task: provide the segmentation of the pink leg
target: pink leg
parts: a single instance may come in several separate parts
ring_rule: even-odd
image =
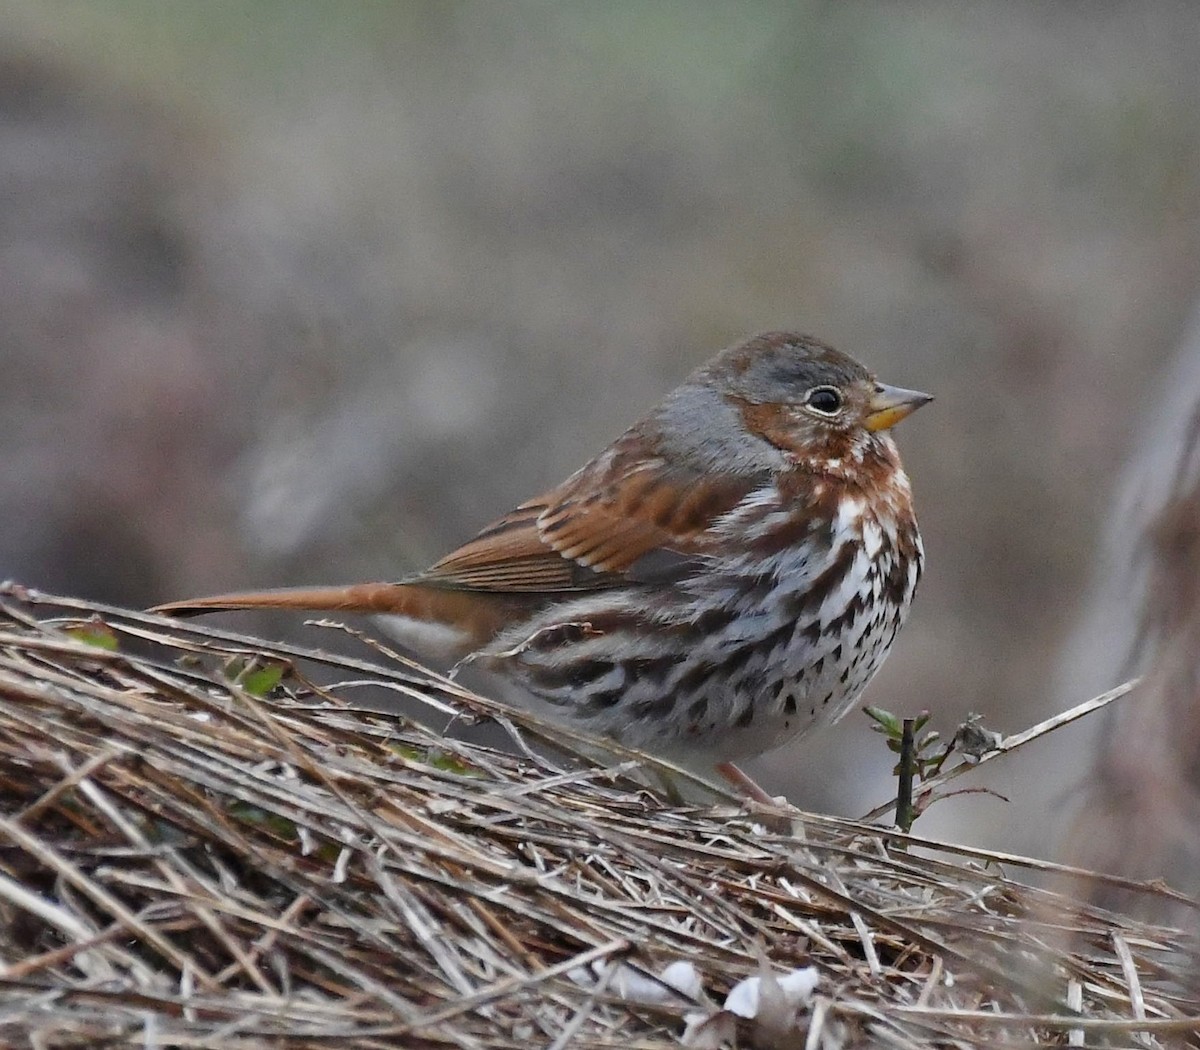
[[[722,762],[715,766],[716,771],[738,790],[752,800],[764,805],[775,807],[787,804],[785,798],[770,796],[747,774],[736,765],[730,762]]]

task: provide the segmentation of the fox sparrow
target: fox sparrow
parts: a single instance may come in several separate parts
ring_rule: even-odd
[[[880,666],[908,612],[922,567],[922,548],[907,478],[887,429],[930,400],[929,395],[879,384],[858,362],[810,337],[771,332],[732,346],[696,372],[598,456],[554,489],[521,505],[427,570],[402,582],[222,595],[159,607],[170,614],[264,607],[373,613],[414,649],[480,665],[562,719],[689,765],[704,762],[757,796],[757,790],[731,762],[761,753],[847,712]]]

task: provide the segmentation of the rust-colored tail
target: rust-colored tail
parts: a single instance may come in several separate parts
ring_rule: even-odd
[[[234,610],[273,609],[319,612],[337,612],[378,616],[389,633],[418,653],[454,660],[484,647],[496,634],[516,618],[529,614],[534,605],[527,596],[515,597],[412,583],[367,583],[341,586],[288,588],[251,592],[239,592],[163,604],[150,611],[178,618]]]
[[[335,611],[374,614],[428,615],[428,610],[413,608],[428,602],[414,601],[414,591],[421,593],[426,589],[395,583],[368,583],[342,586],[285,588],[253,592],[239,592],[164,604],[154,607],[151,611],[175,617],[185,617],[214,612],[253,609],[287,609],[309,611]]]

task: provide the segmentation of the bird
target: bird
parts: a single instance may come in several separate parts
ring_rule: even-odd
[[[846,715],[880,667],[910,610],[925,559],[909,483],[890,430],[933,397],[882,383],[858,361],[811,336],[781,331],[755,335],[724,350],[691,375],[598,455],[556,487],[521,504],[422,572],[396,581],[234,593],[160,605],[155,611],[172,616],[263,608],[372,614],[390,634],[424,657],[469,662],[521,697],[519,701],[576,727],[694,769],[714,770],[752,798],[774,802],[737,764]]]

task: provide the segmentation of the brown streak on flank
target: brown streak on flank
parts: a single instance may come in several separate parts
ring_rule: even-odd
[[[679,654],[674,654],[632,657],[621,662],[629,678],[641,681],[650,680],[655,686],[661,686],[669,674],[680,662],[682,658]]]
[[[658,698],[640,701],[634,704],[630,713],[633,718],[652,722],[665,720],[671,717],[674,711],[675,698],[672,694]]]
[[[835,636],[849,629],[868,606],[866,600],[861,592],[852,596],[841,614],[833,618],[823,626],[823,632]],[[857,665],[860,661],[862,654],[858,653],[851,665]]]
[[[754,552],[765,556],[809,545],[824,547],[833,543],[833,525],[843,490],[841,486],[825,486],[819,496],[812,497],[811,477],[803,475],[801,471],[792,471],[779,477],[777,485],[780,495],[780,509],[793,510],[792,505],[806,498],[804,513],[789,513],[786,517],[782,516],[770,531],[754,540],[752,546]]]
[[[791,620],[799,620],[808,612],[817,613],[836,589],[847,577],[861,546],[859,537],[850,537],[843,542],[833,557],[819,573],[814,576],[802,594],[792,596],[789,601],[788,615]]]
[[[709,661],[698,661],[689,668],[675,683],[675,690],[677,695],[685,695],[690,692],[696,692],[713,678],[721,673],[722,668],[720,664]]]
[[[899,607],[907,590],[908,584],[908,565],[917,562],[917,546],[913,528],[902,528],[897,537],[895,545],[895,556],[887,574],[882,581],[881,596],[894,607]]]

